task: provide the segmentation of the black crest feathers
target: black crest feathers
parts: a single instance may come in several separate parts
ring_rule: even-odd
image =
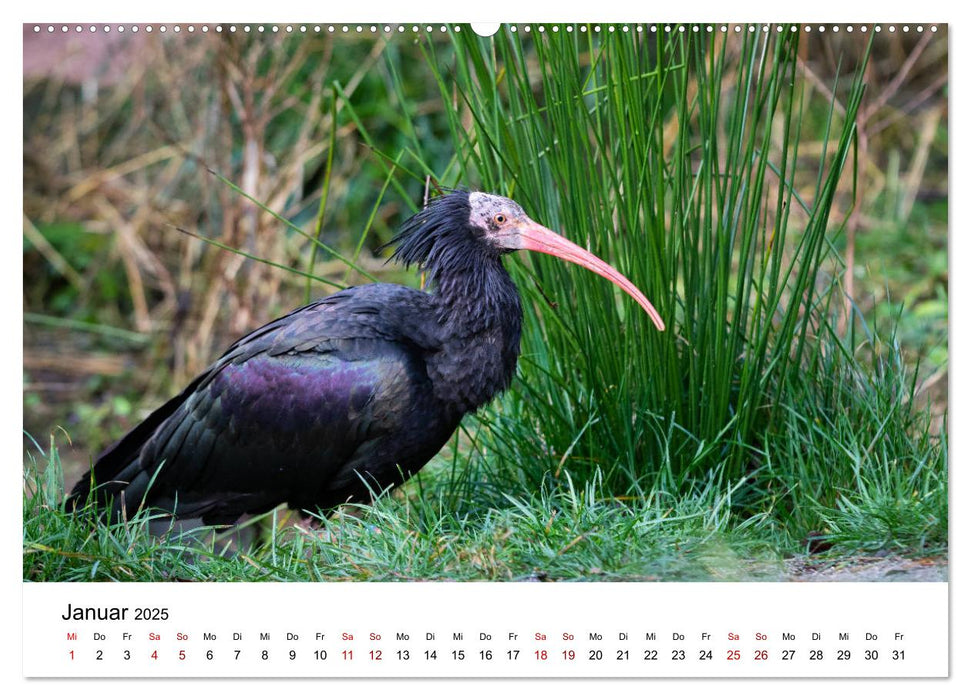
[[[396,249],[390,259],[404,264],[418,266],[419,270],[427,271],[433,278],[442,267],[455,263],[455,253],[466,248],[475,238],[470,226],[470,206],[469,193],[465,191],[453,191],[428,201],[428,205],[405,222],[396,236],[387,245]]]

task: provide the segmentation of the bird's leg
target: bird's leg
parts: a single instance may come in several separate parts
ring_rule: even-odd
[[[294,527],[301,533],[321,542],[336,543],[339,538],[338,533],[334,533],[327,522],[333,514],[324,515],[316,514],[306,511],[293,511],[294,523]]]
[[[345,503],[324,517],[307,511],[293,512],[295,520],[293,524],[298,531],[322,542],[338,543],[341,535],[350,521],[362,522],[366,520],[366,514],[357,504]],[[368,533],[375,534],[381,532],[379,527],[367,524]]]

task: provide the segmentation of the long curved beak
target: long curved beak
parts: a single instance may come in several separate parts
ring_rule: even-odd
[[[569,240],[534,222],[526,219],[518,231],[521,241],[520,248],[551,255],[579,265],[605,278],[618,286],[633,298],[648,314],[656,327],[661,331],[665,330],[665,325],[659,313],[638,288],[618,271],[607,263]]]

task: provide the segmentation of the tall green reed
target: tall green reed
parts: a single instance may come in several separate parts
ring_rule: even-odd
[[[797,76],[798,32],[749,32],[734,36],[676,31],[661,33],[565,31],[526,34],[504,30],[490,38],[456,32],[448,48],[429,42],[426,56],[437,77],[458,156],[447,175],[452,181],[514,196],[536,218],[613,263],[646,292],[669,324],[661,334],[633,304],[600,279],[540,255],[515,266],[528,311],[519,382],[498,409],[481,415],[480,448],[498,456],[499,472],[534,483],[564,478],[591,479],[598,470],[612,492],[634,494],[653,489],[675,490],[719,472],[726,485],[747,477],[759,466],[774,425],[780,422],[789,380],[804,372],[831,322],[830,305],[837,288],[825,271],[831,233],[842,223],[831,221],[832,208],[853,155],[855,117],[863,92],[864,52],[840,104],[826,105],[823,131],[810,136],[825,146],[813,157],[801,153],[805,93]]]

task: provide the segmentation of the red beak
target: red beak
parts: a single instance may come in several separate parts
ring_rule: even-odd
[[[665,325],[658,312],[639,289],[618,271],[602,260],[563,237],[528,219],[518,231],[521,238],[521,248],[554,256],[579,265],[592,271],[614,283],[635,299],[648,314],[659,331],[665,330]]]

